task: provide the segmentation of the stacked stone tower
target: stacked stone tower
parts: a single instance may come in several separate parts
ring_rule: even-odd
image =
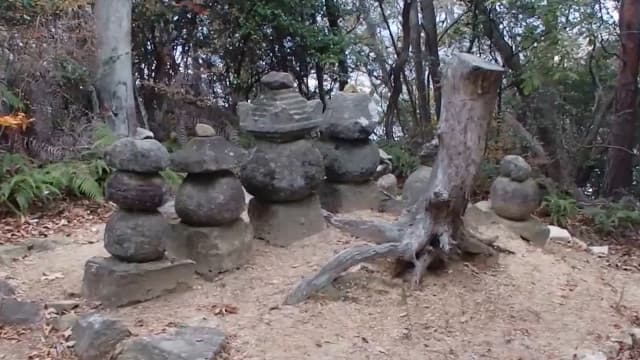
[[[143,139],[123,138],[114,143],[105,154],[105,161],[107,165],[117,170],[106,182],[106,199],[118,205],[119,209],[115,211],[106,224],[104,235],[104,247],[112,256],[107,258],[95,257],[86,261],[83,282],[83,292],[87,298],[101,302],[106,306],[122,306],[147,300],[189,284],[193,278],[194,262],[189,260],[173,262],[165,259],[165,247],[171,236],[169,224],[157,210],[162,205],[165,185],[159,173],[169,165],[169,155],[164,146],[146,134]]]
[[[251,152],[248,160],[241,170],[241,180],[247,191],[255,197],[250,201],[248,212],[256,237],[278,246],[286,246],[295,241],[322,231],[325,226],[318,197],[315,193],[324,179],[324,168],[321,154],[305,136],[318,127],[321,121],[322,105],[319,101],[306,101],[294,88],[294,81],[291,75],[284,73],[272,72],[263,77],[261,84],[262,90],[260,96],[251,103],[240,103],[238,109],[241,128],[256,138],[256,146]]]
[[[371,97],[366,94],[354,92],[339,92],[328,102],[323,124],[321,128],[323,137],[317,144],[324,158],[326,181],[323,185],[321,193],[322,208],[332,212],[347,212],[368,209],[377,210],[380,204],[381,198],[376,186],[372,179],[379,164],[380,157],[377,145],[369,139],[377,124],[377,109]]]
[[[170,166],[174,171],[188,174],[178,190],[175,202],[176,213],[182,221],[172,226],[174,235],[167,245],[169,254],[178,258],[190,259],[196,262],[196,272],[207,280],[211,280],[219,273],[239,267],[247,261],[252,248],[253,232],[251,226],[240,217],[245,209],[245,194],[241,183],[235,174],[248,157],[245,150],[230,143],[220,136],[215,136],[213,129],[199,123],[197,131],[198,136],[190,140],[183,149],[171,155]]]
[[[539,206],[541,202],[541,195],[537,182],[531,178],[532,169],[522,157],[515,155],[507,155],[502,160],[500,164],[500,176],[495,179],[491,187],[490,192],[491,207],[497,215],[510,220],[521,221],[528,220],[530,216]]]

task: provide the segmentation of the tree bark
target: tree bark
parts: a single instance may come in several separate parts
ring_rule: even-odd
[[[431,121],[431,109],[428,100],[428,90],[426,86],[424,61],[422,49],[422,39],[419,19],[418,2],[414,1],[411,10],[411,46],[413,50],[414,63],[416,76],[416,94],[418,106],[418,121],[414,124],[413,137],[421,142],[425,142],[431,136],[428,132]]]
[[[381,221],[362,221],[326,214],[329,223],[356,236],[370,236],[378,245],[361,245],[345,250],[334,257],[315,275],[302,281],[285,300],[285,304],[295,304],[303,301],[316,292],[328,285],[342,273],[358,263],[385,256],[391,257],[400,262],[413,264],[413,285],[417,286],[430,263],[437,259],[444,259],[459,252],[467,252],[493,254],[493,249],[463,226],[462,218],[467,206],[474,176],[479,168],[484,150],[487,128],[496,106],[498,91],[504,70],[498,66],[484,61],[472,55],[457,53],[448,67],[443,88],[443,107],[437,135],[440,146],[433,172],[422,197],[412,207],[405,209],[398,220],[392,223]]]
[[[334,36],[342,36],[342,31],[339,23],[341,18],[341,11],[339,3],[335,0],[325,0],[325,10],[329,27]],[[346,50],[342,47],[338,62],[338,87],[339,91],[344,90],[349,80],[349,72],[346,54]]]
[[[101,110],[112,130],[119,136],[127,136],[133,133],[136,127],[136,115],[132,69],[131,33],[132,0],[96,0],[94,9],[96,24],[98,75],[96,81],[96,87],[101,103]]]
[[[610,147],[608,151],[605,176],[604,195],[612,196],[616,190],[631,187],[633,180],[633,149],[635,145],[637,82],[640,51],[640,3],[635,0],[623,0],[619,12],[619,26],[621,42],[620,55],[620,63],[616,82],[615,101],[615,115],[612,122],[609,138]]]
[[[442,99],[440,66],[440,62],[438,46],[438,36],[436,20],[435,8],[433,0],[421,0],[423,24],[425,35],[425,46],[428,58],[429,74],[432,80],[435,106],[436,119],[440,120],[441,112],[441,105]]]

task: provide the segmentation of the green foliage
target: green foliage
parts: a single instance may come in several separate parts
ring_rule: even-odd
[[[393,171],[396,176],[403,178],[408,177],[420,164],[419,157],[412,155],[406,144],[389,142],[380,144],[380,147],[388,154],[392,157]]]
[[[86,67],[67,57],[58,59],[56,63],[56,70],[54,75],[59,83],[64,86],[74,86],[81,87],[89,84],[91,76],[89,71]]]
[[[640,225],[640,211],[626,206],[622,204],[614,204],[604,209],[599,209],[591,215],[594,222],[596,231],[605,234],[610,234],[625,230],[631,230],[639,225]]]
[[[176,191],[186,176],[186,174],[180,173],[178,173],[170,169],[166,169],[162,171],[161,170],[160,174],[165,181],[170,187],[173,191]]]
[[[576,200],[568,197],[556,194],[552,194],[545,197],[543,204],[544,209],[548,212],[554,225],[561,226],[566,226],[569,219],[574,218],[578,213],[578,209]]]
[[[4,102],[9,105],[10,109],[14,111],[18,111],[23,112],[25,109],[25,105],[18,95],[13,92],[6,86],[0,83],[0,102]]]

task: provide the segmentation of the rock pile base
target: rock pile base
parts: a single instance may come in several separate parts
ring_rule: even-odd
[[[326,182],[321,186],[320,195],[322,208],[333,213],[344,213],[362,210],[367,210],[378,211],[382,200],[382,195],[378,189],[377,185],[373,182],[367,182],[359,184],[338,183]]]

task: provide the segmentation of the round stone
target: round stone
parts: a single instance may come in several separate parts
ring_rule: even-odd
[[[200,123],[196,124],[195,129],[196,136],[201,137],[212,137],[217,135],[215,129],[209,125]]]
[[[294,142],[284,143],[273,143],[260,141],[252,152],[248,160],[241,169],[241,177],[242,183],[248,192],[259,199],[268,202],[284,202],[301,200],[307,197],[318,188],[324,178],[324,167],[321,153],[307,140],[299,140]]]
[[[349,183],[358,183],[370,180],[375,173],[380,160],[379,156],[378,145],[368,140],[362,141],[351,141],[333,140],[331,141],[321,141],[317,143],[324,160],[326,176],[329,181]]]
[[[139,140],[131,138],[122,138],[111,145],[105,153],[105,161],[108,166],[119,170],[143,173],[156,173],[165,169],[169,164],[169,154],[165,147],[159,142],[153,139],[143,139]]]
[[[390,194],[395,195],[398,191],[398,182],[396,176],[392,174],[386,174],[378,179],[377,182],[377,186],[382,190]]]
[[[106,225],[104,235],[104,247],[111,255],[120,260],[127,262],[136,262],[141,263],[159,260],[164,257],[165,245],[170,234],[170,228],[168,223],[162,215],[158,213],[131,212],[123,210],[118,210],[111,216]]]
[[[324,114],[325,119],[322,126],[322,132],[332,138],[351,140],[359,139],[360,140],[369,138],[378,124],[377,106],[368,94],[338,92],[327,104],[327,108]]]
[[[165,191],[165,184],[162,176],[151,174],[144,174],[121,171],[117,171],[106,180],[105,188],[106,200],[113,202],[121,208],[126,210],[141,211],[149,211],[153,212],[162,205]]]
[[[414,205],[420,198],[424,193],[431,176],[432,168],[424,165],[421,165],[408,176],[404,183],[402,191],[402,195],[403,199],[408,206]]]
[[[245,197],[241,182],[233,174],[228,173],[221,176],[213,176],[209,174],[189,174],[185,179],[177,192],[175,202],[175,211],[183,223],[194,226],[218,226],[232,222],[238,219],[245,209]]]
[[[284,72],[271,72],[263,76],[260,83],[269,89],[274,90],[292,89],[295,86],[294,79],[292,75],[288,73]]]
[[[506,177],[497,177],[493,183],[490,190],[490,197],[492,210],[498,215],[504,218],[518,221],[527,220],[532,213],[539,207],[541,200],[541,194],[538,185],[533,179],[529,179],[522,182],[514,181]]]
[[[237,171],[241,164],[247,160],[247,152],[242,148],[232,144],[219,135],[212,137],[197,137],[192,139],[180,150],[171,155],[171,167],[174,171],[192,174],[197,174],[212,173],[222,171]]]
[[[513,155],[507,155],[501,160],[500,167],[500,176],[507,177],[515,181],[522,182],[526,180],[530,177],[532,171],[531,167],[521,156]]]

